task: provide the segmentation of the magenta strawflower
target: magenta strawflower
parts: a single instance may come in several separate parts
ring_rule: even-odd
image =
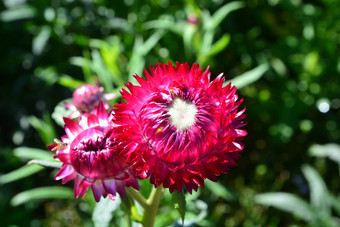
[[[91,186],[95,200],[98,202],[102,196],[106,197],[108,194],[111,199],[115,198],[117,192],[123,197],[125,193],[125,186],[131,186],[136,189],[140,189],[138,183],[131,171],[125,159],[112,149],[112,144],[110,137],[114,129],[110,123],[111,119],[102,102],[100,102],[98,107],[94,109],[93,114],[83,114],[80,118],[78,123],[68,118],[64,118],[66,135],[62,137],[62,141],[48,146],[48,149],[56,152],[55,158],[64,163],[55,177],[56,181],[62,179],[62,183],[66,183],[75,178],[74,189],[74,197],[84,197],[89,187]]]
[[[244,129],[239,129],[247,123],[242,121],[245,117],[245,109],[238,112],[238,108],[242,102],[236,94],[236,88],[229,83],[227,86],[223,87],[224,78],[220,75],[211,82],[209,68],[204,71],[196,63],[191,67],[186,63],[182,64],[178,63],[175,67],[170,64],[159,64],[154,68],[150,67],[151,75],[145,70],[146,80],[136,75],[135,77],[141,86],[136,86],[130,83],[126,85],[130,92],[123,89],[121,97],[127,101],[115,106],[115,124],[119,125],[114,134],[117,146],[114,148],[120,147],[122,154],[126,155],[129,162],[133,164],[133,170],[142,178],[150,177],[150,182],[157,187],[162,184],[172,192],[176,190],[181,191],[184,185],[191,194],[192,190],[197,191],[198,186],[204,187],[204,180],[207,178],[213,181],[217,181],[216,176],[226,172],[232,166],[236,165],[235,159],[239,158],[244,145],[240,142],[247,133]]]
[[[109,109],[110,106],[108,101],[115,98],[116,96],[115,94],[111,93],[105,93],[104,95],[104,88],[99,86],[99,84],[98,84],[94,86],[89,84],[85,84],[77,88],[74,92],[72,98],[73,103],[65,103],[65,106],[73,111],[73,113],[68,117],[73,118],[79,117],[82,113],[91,113],[94,109],[94,108],[98,106],[99,102],[101,101],[103,102],[106,109]]]

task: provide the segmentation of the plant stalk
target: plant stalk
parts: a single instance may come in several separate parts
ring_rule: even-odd
[[[126,192],[136,201],[145,209],[148,209],[149,205],[147,201],[139,192],[134,189],[130,187],[126,187]]]
[[[144,209],[143,221],[142,223],[144,227],[153,227],[159,206],[163,193],[163,187],[162,185],[154,189],[153,187],[153,189],[151,193],[149,198],[148,198],[147,202],[149,206],[147,209]]]

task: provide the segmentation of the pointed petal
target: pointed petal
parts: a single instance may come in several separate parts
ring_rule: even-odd
[[[130,176],[128,181],[126,182],[127,186],[130,186],[136,189],[137,190],[141,189],[140,188],[137,180],[135,176],[129,171],[129,176]]]
[[[99,126],[99,122],[97,117],[93,114],[90,114],[89,116],[88,114],[87,121],[88,128]]]
[[[102,184],[102,180],[96,180],[91,186],[94,197],[96,202],[99,202],[102,195],[103,195],[104,189]]]
[[[66,164],[71,164],[70,155],[70,146],[67,146],[66,148],[62,150],[56,155],[58,159],[62,162]]]
[[[89,178],[84,178],[80,184],[81,191],[80,194],[81,198],[85,198],[84,197],[90,186],[94,183],[95,179]]]
[[[75,177],[74,186],[74,197],[77,198],[78,198],[81,192],[82,192],[82,188],[80,186],[81,183],[84,178],[85,177],[83,177],[79,175],[77,175],[76,179]]]
[[[65,123],[65,131],[68,136],[72,139],[78,135],[83,129],[79,124],[72,120],[68,118],[63,118],[63,119]]]
[[[104,180],[103,181],[103,186],[104,188],[107,193],[115,196],[116,194],[116,180],[114,179],[106,179]]]
[[[124,181],[116,180],[116,189],[118,193],[119,193],[121,197],[124,197],[125,195],[125,185]]]
[[[62,184],[65,184],[72,180],[76,178],[77,174],[78,173],[74,172],[73,173],[69,175],[62,179]]]
[[[58,172],[55,177],[55,180],[59,180],[68,176],[72,174],[73,172],[74,174],[74,170],[72,166],[67,164],[63,164],[61,168]]]
[[[100,101],[97,108],[97,115],[99,122],[100,126],[107,126],[108,124],[108,114],[102,101]]]

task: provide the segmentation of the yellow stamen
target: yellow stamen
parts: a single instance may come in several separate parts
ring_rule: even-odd
[[[158,133],[165,127],[161,127],[157,129],[156,133]]]

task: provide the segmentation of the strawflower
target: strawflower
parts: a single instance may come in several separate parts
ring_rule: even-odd
[[[99,86],[99,83],[94,86],[89,84],[84,84],[86,85],[79,86],[74,92],[72,96],[72,103],[65,103],[65,106],[69,109],[73,111],[69,118],[76,118],[80,116],[81,114],[86,113],[91,113],[94,109],[94,108],[98,106],[99,102],[101,101],[103,102],[106,109],[110,109],[109,100],[116,98],[116,95],[112,93],[104,93],[104,88]]]
[[[137,181],[125,159],[112,149],[112,141],[109,139],[115,127],[109,122],[111,121],[110,114],[107,113],[103,103],[100,101],[98,107],[94,109],[93,114],[83,114],[80,118],[78,123],[68,118],[64,118],[66,135],[61,137],[62,141],[48,146],[48,149],[56,152],[55,159],[59,160],[64,163],[61,168],[55,176],[56,181],[62,179],[62,183],[64,184],[74,179],[74,196],[83,198],[90,186],[97,203],[103,195],[104,199],[107,195],[114,201],[117,192],[124,197],[126,186],[131,186],[138,190],[139,186]]]
[[[222,173],[226,173],[229,168],[236,165],[235,159],[239,158],[244,146],[241,141],[247,132],[241,128],[247,123],[243,122],[245,109],[237,111],[243,99],[238,100],[235,87],[230,83],[223,88],[224,78],[220,75],[210,83],[209,67],[205,71],[194,63],[191,68],[188,63],[174,65],[170,64],[157,64],[155,68],[150,67],[151,75],[145,70],[145,79],[136,75],[135,77],[140,86],[129,83],[126,85],[130,92],[124,89],[122,91],[122,97],[126,102],[115,105],[114,114],[115,118],[114,123],[118,125],[113,135],[116,140],[114,148],[120,150],[121,155],[126,155],[128,162],[133,165],[133,169],[140,178],[150,177],[150,182],[157,187],[161,185],[165,188],[169,188],[170,192],[176,190],[181,191],[184,185],[191,194],[193,190],[197,191],[198,186],[204,187],[204,180],[208,178],[213,181],[217,181],[216,177]]]

